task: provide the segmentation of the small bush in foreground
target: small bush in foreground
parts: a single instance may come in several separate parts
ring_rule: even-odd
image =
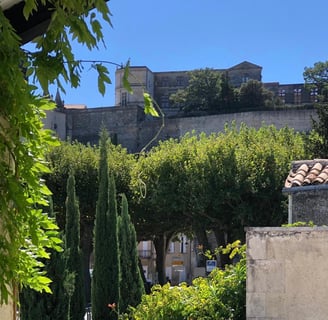
[[[241,320],[246,318],[245,311],[246,283],[246,269],[245,246],[239,247],[239,241],[229,246],[229,250],[232,250],[232,254],[238,254],[240,258],[239,262],[234,265],[227,266],[225,270],[217,269],[213,270],[208,278],[196,278],[190,287],[183,282],[180,286],[172,287],[168,284],[162,286],[158,285],[153,287],[151,294],[143,296],[142,301],[136,308],[130,308],[130,315],[120,316],[120,319],[149,320],[180,320],[184,319],[189,320],[209,319],[224,320]]]

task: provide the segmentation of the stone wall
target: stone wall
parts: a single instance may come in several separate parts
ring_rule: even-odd
[[[328,291],[326,287],[328,264],[327,254],[328,248],[328,227],[307,228],[303,227],[301,228],[249,228],[246,233],[247,251],[247,288],[246,297],[247,320],[326,320],[328,313]]]
[[[43,121],[45,128],[53,130],[56,134],[59,139],[64,140],[66,139],[66,116],[64,112],[57,111],[55,112],[50,111],[46,111],[46,117]]]
[[[84,143],[96,144],[98,142],[99,132],[102,125],[108,130],[111,135],[116,137],[118,143],[127,148],[129,152],[140,152],[155,136],[162,126],[162,120],[158,118],[154,118],[144,115],[143,108],[136,106],[130,106],[128,107],[108,107],[66,111],[66,132],[68,137],[73,140],[76,139]],[[311,129],[311,117],[315,114],[314,110],[288,110],[284,111],[269,111],[249,112],[185,118],[165,118],[165,124],[160,134],[149,146],[157,144],[159,140],[165,140],[171,137],[176,138],[180,137],[188,132],[194,131],[198,133],[204,132],[208,134],[223,131],[226,124],[231,124],[233,120],[238,127],[242,122],[252,127],[258,128],[264,123],[268,125],[274,125],[278,128],[288,126],[298,131],[307,131]]]
[[[328,225],[328,187],[326,184],[321,186],[312,186],[308,187],[298,188],[296,189],[304,189],[301,191],[290,193],[289,201],[291,201],[290,205],[291,209],[292,222],[299,222],[297,221],[306,222],[313,221],[315,225],[321,226],[324,225]]]

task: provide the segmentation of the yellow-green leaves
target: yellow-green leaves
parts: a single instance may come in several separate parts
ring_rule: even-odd
[[[144,103],[144,113],[155,117],[159,117],[159,115],[157,111],[154,106],[154,104],[152,98],[149,93],[145,92],[143,93]],[[133,94],[133,91],[130,84],[129,79],[129,75],[130,75],[129,71],[130,63],[130,59],[126,64],[124,68],[124,71],[122,79],[123,86],[127,91],[128,93]],[[133,79],[136,80],[138,79]]]
[[[159,115],[154,106],[151,96],[146,92],[143,93],[144,101],[144,106],[145,114],[147,114],[151,115],[155,117],[159,117]]]
[[[128,77],[129,77],[129,70],[130,62],[129,60],[124,68],[123,79],[122,77],[123,86],[131,95],[133,92],[133,91],[130,85]]]

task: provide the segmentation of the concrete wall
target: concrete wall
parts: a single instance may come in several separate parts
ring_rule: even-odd
[[[306,227],[300,228],[249,228],[246,233],[247,249],[247,320],[326,320],[328,316],[328,291],[326,285],[328,266],[327,254],[328,250],[328,227],[322,227],[312,228]]]

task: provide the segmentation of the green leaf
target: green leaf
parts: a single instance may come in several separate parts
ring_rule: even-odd
[[[131,87],[128,79],[129,75],[129,70],[130,62],[129,60],[124,68],[123,79],[122,78],[123,86],[131,95],[133,92],[133,91]]]
[[[147,114],[151,115],[155,117],[159,117],[159,115],[155,108],[154,107],[152,100],[149,94],[145,92],[143,93],[144,101],[144,106],[145,114]]]
[[[101,94],[104,95],[106,90],[105,83],[110,84],[111,84],[111,81],[109,77],[109,72],[107,68],[101,64],[95,64],[91,66],[93,67],[92,68],[96,69],[98,73],[98,89]]]
[[[35,0],[25,0],[25,4],[23,10],[23,14],[25,19],[28,20],[29,16],[31,15],[32,11],[37,9],[37,4]]]

